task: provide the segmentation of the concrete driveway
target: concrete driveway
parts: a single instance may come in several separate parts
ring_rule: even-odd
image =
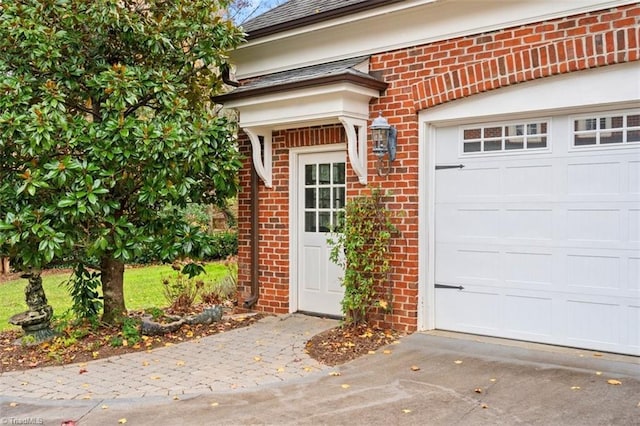
[[[80,425],[116,425],[125,420],[127,425],[180,425],[184,424],[221,425],[271,424],[384,425],[497,425],[530,424],[553,425],[640,425],[640,363],[638,358],[449,333],[414,333],[389,347],[340,367],[325,369],[300,378],[291,378],[279,384],[271,383],[249,390],[201,393],[192,395],[138,398],[123,398],[101,401],[22,399],[10,406],[10,398],[0,397],[0,418],[4,424],[27,419],[41,420],[46,424],[59,425],[62,419],[73,419]]]

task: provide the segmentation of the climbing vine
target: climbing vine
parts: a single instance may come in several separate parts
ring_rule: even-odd
[[[353,198],[347,202],[342,222],[328,240],[331,261],[344,269],[344,275],[342,282],[345,291],[342,306],[346,326],[366,323],[371,310],[377,306],[387,309],[388,301],[376,299],[376,288],[380,288],[389,278],[390,266],[390,245],[391,239],[396,230],[392,222],[392,212],[387,209],[380,190],[375,188],[370,194]]]

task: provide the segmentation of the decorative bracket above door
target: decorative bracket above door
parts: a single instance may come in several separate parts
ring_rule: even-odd
[[[243,130],[249,137],[252,147],[252,161],[257,174],[264,183],[267,188],[272,188],[272,131],[270,128],[250,127],[244,127]]]
[[[347,138],[347,147],[350,164],[362,185],[367,185],[367,121],[363,119],[359,119],[343,116],[338,117],[345,130]]]

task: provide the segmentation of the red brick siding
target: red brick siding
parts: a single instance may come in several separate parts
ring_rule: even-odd
[[[272,173],[273,179],[273,188],[266,188],[262,183],[259,187],[259,289],[259,297],[256,309],[272,313],[289,313],[289,290],[291,281],[289,263],[289,237],[290,229],[289,206],[289,148],[339,143],[345,144],[346,137],[340,124],[328,126],[288,130],[276,132],[272,135],[273,159]],[[242,133],[239,140],[241,153],[245,156],[245,163],[240,175],[241,190],[238,196],[239,205],[238,236],[239,241],[238,256],[239,267],[238,278],[241,294],[244,299],[250,295],[250,273],[251,247],[250,242],[251,222],[250,209],[251,203],[250,170],[251,146],[247,136]],[[355,185],[354,178],[349,178],[350,185]]]
[[[349,175],[347,196],[351,197],[376,187],[391,190],[388,207],[397,213],[396,224],[400,234],[392,242],[394,258],[390,289],[379,288],[381,299],[391,293],[391,313],[377,315],[374,322],[389,325],[401,330],[412,331],[417,329],[418,299],[418,111],[432,106],[506,86],[549,76],[640,59],[640,4],[573,16],[382,53],[372,56],[370,63],[371,71],[379,71],[389,86],[382,96],[371,105],[371,117],[381,112],[398,131],[398,156],[389,175],[381,178],[375,174],[375,157],[368,153],[369,187],[362,187],[351,170]],[[261,297],[257,308],[271,312],[287,312],[289,284],[288,251],[288,147],[305,146],[346,140],[340,126],[332,128],[316,128],[289,130],[274,135],[274,189],[260,188],[260,271]],[[240,176],[244,190],[240,195],[240,281],[248,292],[249,233],[248,208],[248,172],[246,168]],[[248,155],[250,147],[243,138],[243,150]],[[340,133],[340,137],[326,136],[332,132]]]

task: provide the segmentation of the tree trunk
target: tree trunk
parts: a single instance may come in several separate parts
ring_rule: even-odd
[[[124,263],[106,256],[101,259],[101,279],[104,301],[104,307],[102,321],[108,324],[116,324],[121,322],[123,317],[126,313],[126,309],[124,299],[123,283],[124,267]]]

